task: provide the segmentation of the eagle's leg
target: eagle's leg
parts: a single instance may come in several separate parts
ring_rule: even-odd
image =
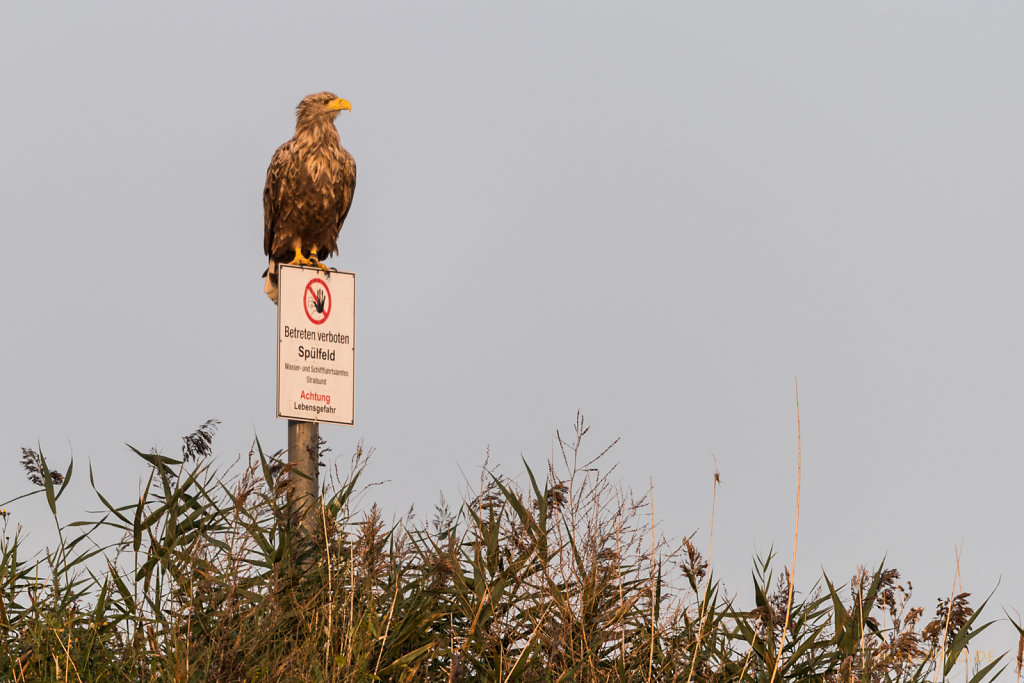
[[[314,265],[315,261],[305,258],[302,253],[301,247],[298,245],[294,246],[295,252],[295,256],[289,265]]]
[[[326,273],[329,271],[328,267],[319,261],[318,256],[319,251],[318,247],[314,246],[310,251],[310,259],[313,265],[317,266]]]

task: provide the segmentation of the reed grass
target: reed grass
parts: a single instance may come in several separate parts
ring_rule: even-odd
[[[286,501],[290,472],[280,453],[266,454],[258,443],[234,466],[221,466],[213,453],[214,420],[184,438],[180,457],[131,449],[146,467],[138,498],[127,501],[103,492],[88,475],[103,510],[72,522],[62,521],[59,502],[73,478],[73,467],[53,471],[40,449],[26,449],[22,461],[35,494],[45,497],[57,531],[55,547],[29,554],[16,523],[17,501],[2,503],[4,532],[0,538],[0,681],[771,681],[923,681],[946,676],[977,634],[990,625],[977,622],[986,602],[973,609],[965,592],[939,602],[935,618],[927,622],[894,568],[859,569],[846,589],[826,576],[805,591],[795,589],[791,567],[775,570],[773,554],[754,560],[752,605],[729,596],[690,537],[673,541],[658,535],[652,490],[639,499],[616,484],[603,464],[604,451],[590,458],[584,447],[587,427],[579,416],[569,439],[557,436],[558,449],[542,473],[527,465],[518,480],[484,469],[479,484],[452,510],[443,499],[428,520],[388,524],[361,484],[369,455],[360,447],[347,467],[325,484],[316,508],[318,524],[297,528]],[[973,673],[971,681],[994,680],[1003,657]],[[97,545],[104,533],[117,540]]]

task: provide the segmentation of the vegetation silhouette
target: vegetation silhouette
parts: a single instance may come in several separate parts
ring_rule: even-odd
[[[405,520],[389,526],[377,505],[361,505],[368,452],[360,445],[346,470],[329,476],[316,506],[317,528],[312,534],[297,527],[287,501],[290,472],[280,453],[266,454],[259,443],[235,465],[220,470],[213,455],[214,419],[183,438],[181,458],[130,449],[147,464],[137,501],[114,502],[89,479],[104,509],[83,520],[65,523],[58,516],[58,502],[72,480],[73,463],[62,472],[53,471],[40,450],[24,449],[22,463],[36,494],[44,495],[57,528],[58,545],[27,559],[18,528],[6,530],[0,542],[0,679],[14,681],[471,681],[924,681],[946,676],[988,624],[977,622],[987,601],[972,609],[966,592],[941,601],[929,622],[894,568],[857,569],[847,587],[825,576],[807,591],[790,590],[790,569],[773,570],[774,554],[754,560],[752,605],[739,606],[689,537],[673,541],[658,536],[650,494],[638,498],[611,480],[612,467],[601,471],[607,449],[591,457],[583,449],[588,428],[578,415],[571,439],[557,435],[558,451],[542,475],[527,465],[521,482],[483,467],[480,481],[453,510],[443,498],[428,521]],[[975,669],[971,681],[993,680],[1005,667],[1002,655]],[[104,546],[95,543],[104,530],[113,530],[119,540]]]

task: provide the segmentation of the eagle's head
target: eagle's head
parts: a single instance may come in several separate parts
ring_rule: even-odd
[[[351,105],[347,100],[339,98],[331,92],[321,92],[306,96],[299,104],[297,108],[297,127],[301,128],[332,123],[341,110],[351,110]]]

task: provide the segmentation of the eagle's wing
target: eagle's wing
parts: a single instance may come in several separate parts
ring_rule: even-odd
[[[282,190],[289,153],[287,149],[288,144],[286,143],[276,150],[269,165],[263,195],[265,229],[264,234],[264,253],[271,257],[277,230],[279,215],[282,209],[281,202]]]
[[[356,165],[353,156],[342,148],[342,171],[336,187],[340,195],[340,211],[338,215],[337,228],[339,233],[351,207],[353,199],[356,182]]]

